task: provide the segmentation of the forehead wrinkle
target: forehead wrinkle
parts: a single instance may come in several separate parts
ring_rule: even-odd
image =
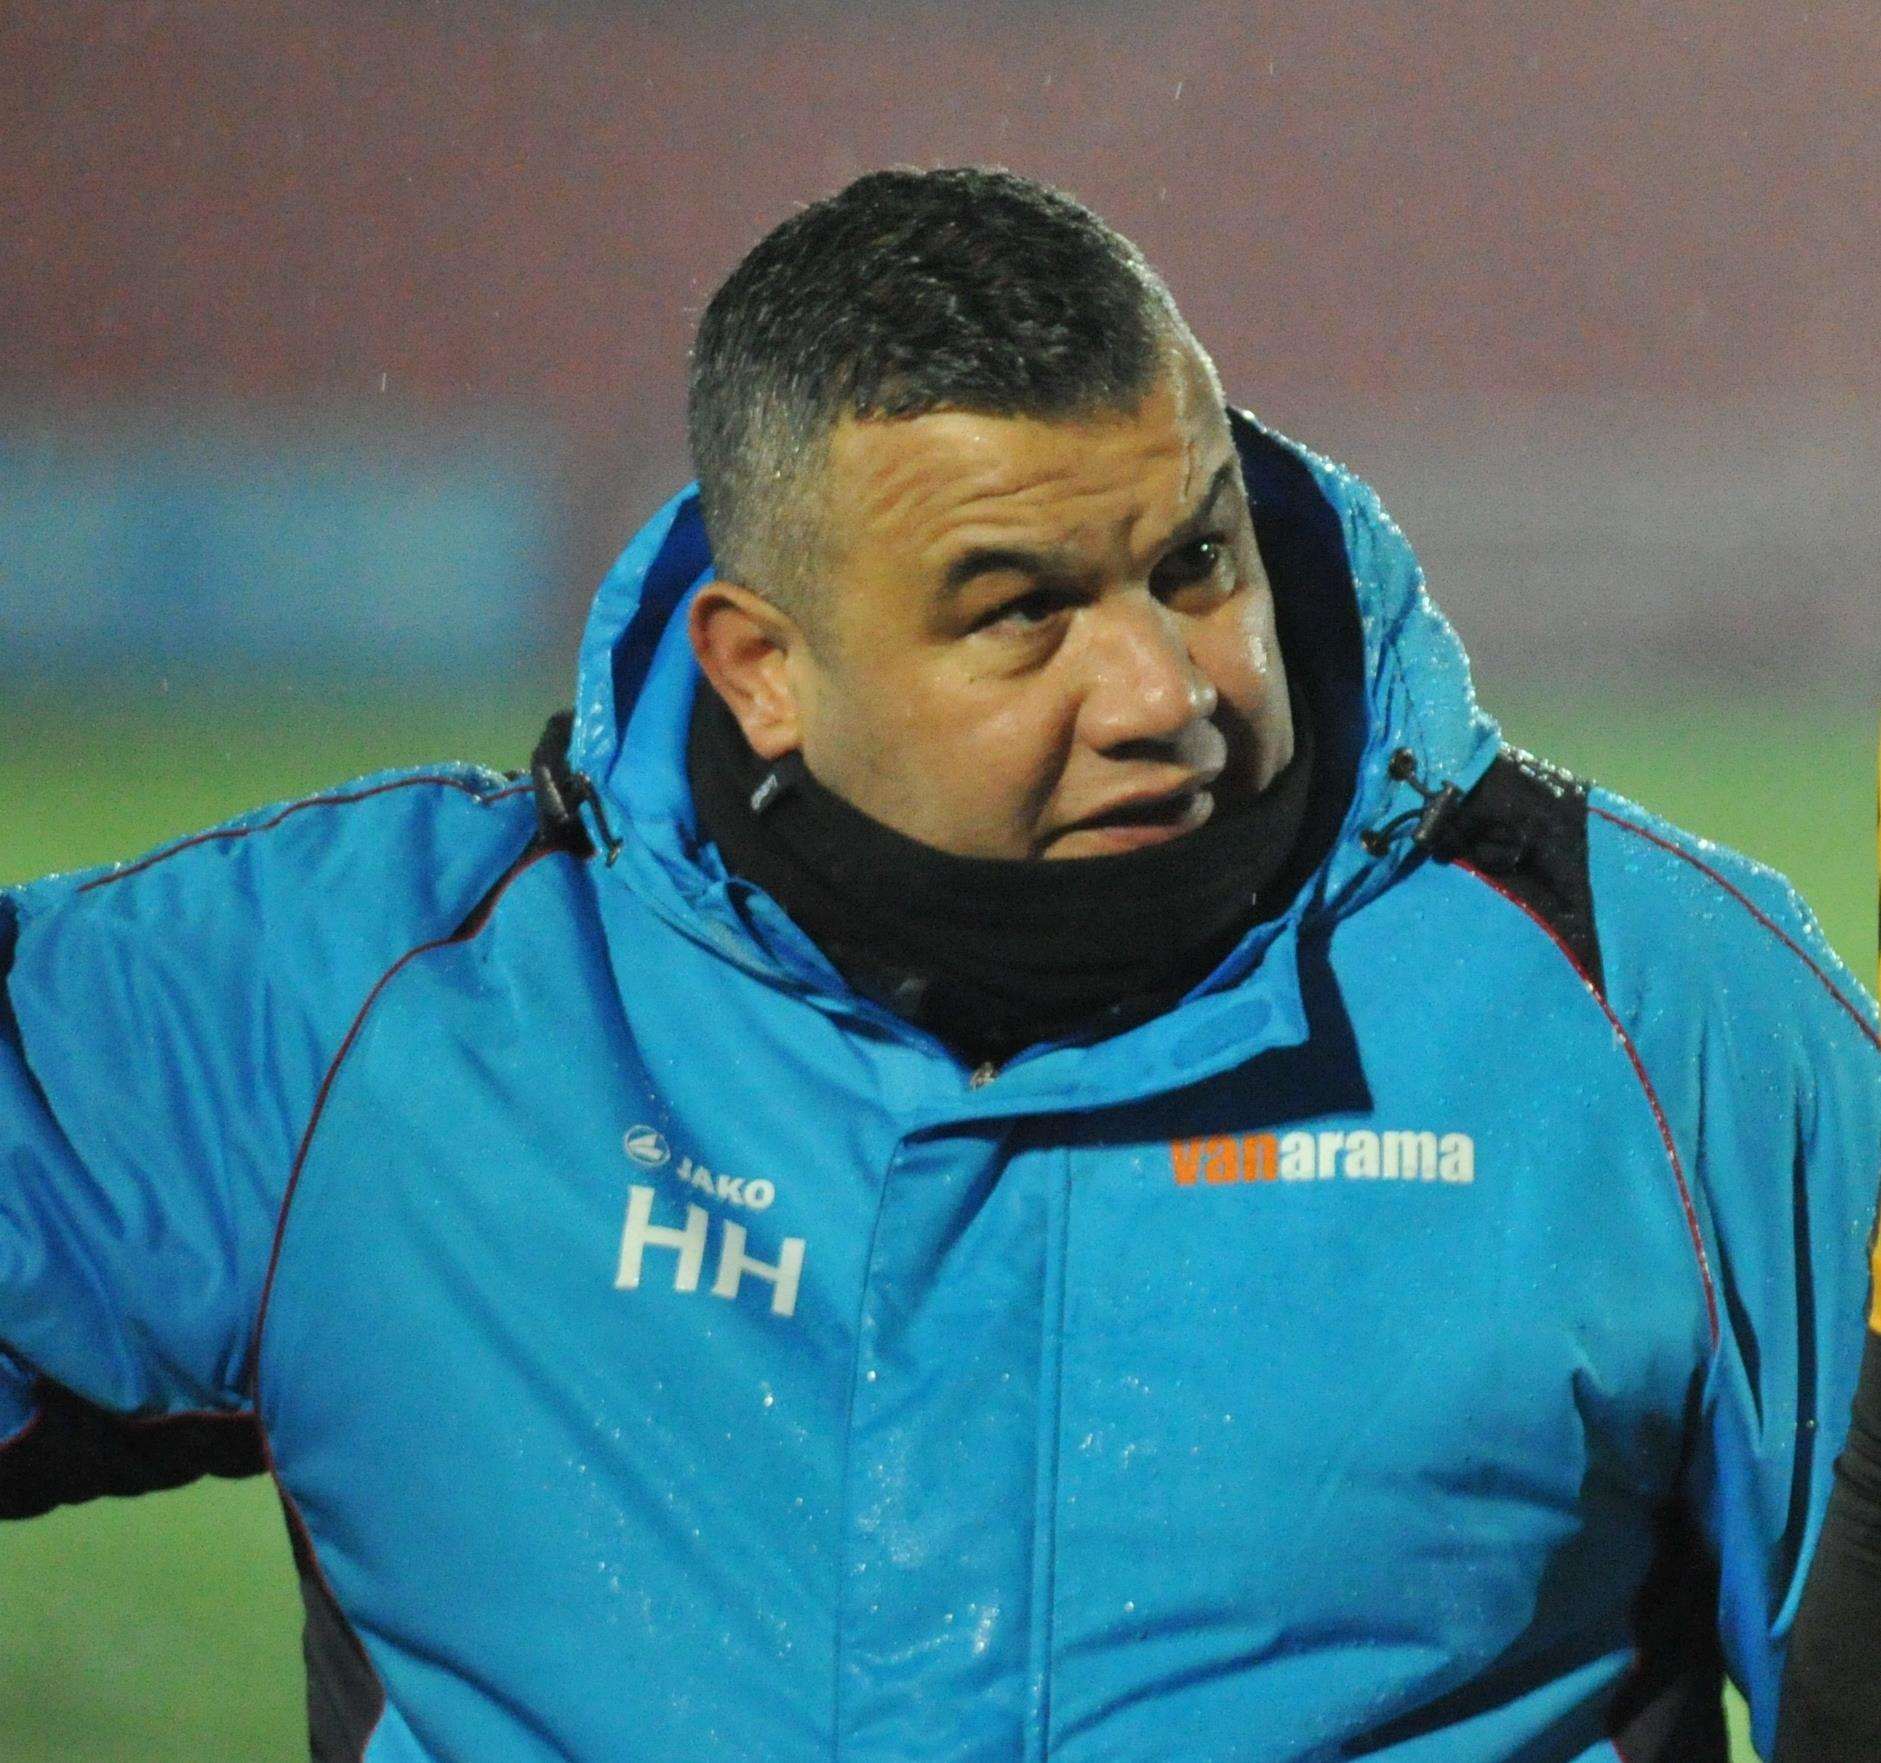
[[[1110,521],[1103,517],[1120,497],[1132,502],[1149,474],[1136,473],[1125,479],[1091,468],[1087,458],[1075,458],[1068,463],[1026,472],[1022,477],[1008,472],[985,488],[984,493],[963,499],[968,520],[977,520],[993,527],[1033,522],[1042,514],[1050,517],[1052,526],[1065,536],[1083,536],[1112,527],[1127,526],[1136,516],[1127,508]]]
[[[945,411],[908,419],[847,419],[836,439],[856,474],[853,504],[863,523],[900,531],[902,544],[923,557],[942,561],[977,545],[1084,554],[1090,561],[1127,556],[1134,562],[1198,511],[1194,480],[1215,437],[1196,433],[1195,406],[1177,377],[1171,375],[1136,410],[1066,423]]]
[[[1010,458],[989,458],[981,470],[933,472],[926,461],[910,458],[884,470],[877,479],[881,493],[871,499],[875,512],[909,523],[916,546],[925,553],[976,544],[1011,543],[1042,550],[1103,549],[1126,534],[1140,516],[1135,506],[1115,507],[1120,495],[1134,504],[1140,473],[1122,482],[1114,475],[1090,470],[1088,460],[1076,457],[1043,460],[1020,472]]]
[[[878,433],[856,458],[860,424],[845,450],[855,462],[858,507],[866,522],[913,530],[917,534],[928,534],[937,525],[944,527],[956,508],[987,493],[987,478],[997,479],[997,459],[989,458],[977,466],[970,456],[963,461],[960,447],[935,442],[935,431],[929,427],[925,444],[913,437],[913,425],[926,422],[925,418],[903,419],[899,432],[884,442]]]
[[[1139,508],[1133,495],[1120,508],[1115,484],[1060,490],[1075,479],[1055,477],[1030,483],[1026,491],[1001,496],[979,509],[968,507],[961,517],[936,534],[927,554],[940,566],[980,549],[1010,549],[1035,555],[1048,567],[1073,578],[1104,574],[1132,555],[1132,537],[1144,519],[1157,520],[1156,511]]]

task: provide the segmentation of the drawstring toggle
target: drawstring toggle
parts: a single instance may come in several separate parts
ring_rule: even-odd
[[[1420,805],[1360,834],[1363,847],[1373,857],[1383,856],[1396,837],[1410,827],[1413,846],[1422,851],[1428,851],[1462,794],[1453,782],[1433,788],[1418,776],[1416,756],[1409,747],[1401,747],[1392,753],[1386,770],[1393,782],[1408,783],[1421,799]]]
[[[589,777],[571,767],[568,756],[573,717],[565,710],[551,717],[533,755],[530,771],[537,807],[540,838],[546,843],[584,858],[592,855],[592,845],[580,816],[584,804],[591,810],[601,837],[606,863],[612,866],[622,847],[609,826],[598,793]]]

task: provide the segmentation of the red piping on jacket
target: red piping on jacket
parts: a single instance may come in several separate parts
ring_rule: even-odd
[[[1589,803],[1589,812],[1679,858],[1706,876],[1745,909],[1755,921],[1798,957],[1836,1002],[1848,1013],[1867,1040],[1881,1052],[1881,1036],[1868,1022],[1854,1002],[1840,990],[1807,951],[1718,870],[1674,843],[1637,824]]]
[[[267,820],[247,826],[219,829],[192,835],[117,870],[82,884],[76,891],[81,894],[135,876],[180,853],[205,844],[238,839],[277,828],[284,820],[306,809],[352,804],[391,791],[427,784],[456,789],[484,802],[494,802],[529,791],[534,786],[521,782],[486,794],[464,780],[440,774],[425,774],[389,782],[353,792],[312,797],[288,805]]]
[[[260,1412],[261,1341],[291,1204],[316,1131],[338,1072],[356,1041],[374,1005],[393,978],[419,956],[438,949],[468,943],[487,927],[508,887],[543,858],[556,854],[556,847],[546,847],[520,859],[507,871],[471,916],[453,932],[412,947],[391,964],[369,990],[324,1075],[298,1147],[281,1204],[249,1350],[248,1381],[263,1461],[290,1521],[299,1532],[312,1573],[337,1611],[345,1610],[327,1578],[305,1520],[282,1479],[269,1434]],[[347,1628],[376,1679],[378,1674],[350,1622]],[[390,1704],[388,1698],[372,1728],[375,1734]],[[518,786],[501,794],[514,794],[527,786]],[[361,1753],[372,1744],[370,1732]]]
[[[13,1449],[36,1432],[46,1418],[47,1410],[43,1404],[38,1405],[23,1425],[10,1437],[0,1442],[0,1454]]]
[[[1715,1286],[1707,1252],[1681,1158],[1660,1099],[1630,1034],[1573,950],[1548,921],[1507,888],[1468,861],[1459,859],[1452,866],[1468,873],[1518,909],[1546,935],[1573,970],[1606,1018],[1628,1059],[1652,1113],[1674,1176],[1685,1220],[1703,1286],[1710,1343],[1714,1351],[1720,1342],[1720,1324]]]
[[[514,882],[544,858],[556,854],[557,847],[544,847],[516,862],[467,920],[454,931],[411,947],[391,964],[369,990],[323,1076],[291,1166],[278,1217],[250,1344],[248,1386],[259,1418],[259,1385],[261,1340],[291,1205],[313,1140],[337,1075],[361,1032],[373,1006],[391,981],[409,964],[426,953],[471,941],[490,923],[499,902]]]

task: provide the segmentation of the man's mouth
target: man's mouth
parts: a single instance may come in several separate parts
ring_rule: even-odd
[[[1208,820],[1215,804],[1211,789],[1196,783],[1179,790],[1128,800],[1092,815],[1063,830],[1057,841],[1059,855],[1096,855],[1135,849],[1173,839],[1198,828]]]

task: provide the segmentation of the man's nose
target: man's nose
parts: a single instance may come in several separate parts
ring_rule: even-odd
[[[1091,675],[1081,713],[1082,734],[1089,745],[1105,751],[1136,741],[1169,741],[1213,716],[1218,702],[1217,687],[1194,665],[1182,617],[1146,592],[1118,595],[1110,605],[1098,607],[1100,630],[1090,655]]]

